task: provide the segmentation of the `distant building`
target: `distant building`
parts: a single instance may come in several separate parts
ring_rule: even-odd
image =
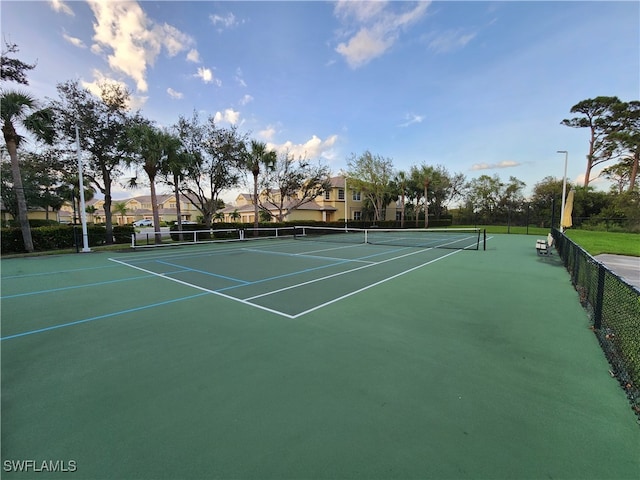
[[[343,220],[362,220],[363,199],[360,192],[355,190],[345,191],[345,177],[341,176],[330,177],[331,189],[313,200],[292,210],[285,216],[284,221],[318,221],[333,222]],[[241,193],[236,199],[234,204],[229,205],[222,210],[225,222],[253,223],[255,214],[253,195]],[[385,219],[396,219],[396,205],[393,201],[387,207],[385,214]],[[279,210],[274,206],[268,209],[273,221],[277,221]],[[292,205],[293,201],[285,199],[284,206]]]

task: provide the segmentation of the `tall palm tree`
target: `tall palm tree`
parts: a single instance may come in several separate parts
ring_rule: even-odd
[[[246,152],[244,163],[246,169],[252,173],[253,177],[253,192],[254,214],[254,229],[256,233],[259,226],[259,220],[258,181],[261,165],[270,170],[274,170],[277,159],[276,151],[268,150],[265,143],[252,140],[250,151]]]
[[[31,253],[34,249],[28,218],[28,209],[25,197],[17,151],[24,138],[16,132],[16,125],[20,125],[35,136],[39,140],[49,143],[53,142],[55,131],[53,127],[53,113],[49,108],[38,109],[36,100],[28,94],[15,91],[7,91],[0,94],[0,117],[2,121],[2,131],[11,162],[11,168],[17,203],[19,221],[22,232],[25,250]]]
[[[121,221],[122,219],[122,224],[124,224],[124,218],[127,214],[128,213],[128,209],[126,203],[127,202],[116,202],[113,207],[113,212],[120,215]]]

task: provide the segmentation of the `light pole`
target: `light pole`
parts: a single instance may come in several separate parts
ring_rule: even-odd
[[[568,155],[568,151],[557,151],[557,153],[565,153],[564,174],[563,179],[562,202],[561,209],[560,228],[560,232],[564,231],[563,223],[564,225],[564,214],[566,195],[566,179],[567,173]]]
[[[86,217],[86,212],[83,177],[82,163],[80,153],[80,145],[78,124],[75,126],[76,136],[77,158],[78,166],[80,202],[80,210],[83,238],[83,247],[82,252],[91,252],[88,243],[88,237]]]

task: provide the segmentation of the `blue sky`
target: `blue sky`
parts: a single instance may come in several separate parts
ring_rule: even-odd
[[[203,116],[216,115],[220,126],[234,125],[273,147],[327,162],[335,174],[346,167],[347,157],[367,151],[391,158],[397,170],[423,163],[444,166],[452,173],[462,173],[469,179],[485,174],[497,174],[505,181],[512,175],[527,183],[527,191],[546,176],[561,178],[565,159],[556,150],[569,150],[569,180],[581,183],[588,149],[588,132],[559,125],[578,101],[602,95],[614,95],[626,101],[640,98],[640,2],[487,2],[483,1],[403,2],[315,2],[145,1],[141,2],[1,1],[0,6],[2,36],[20,47],[20,59],[38,64],[30,74],[29,91],[41,99],[57,97],[55,84],[75,78],[91,89],[101,80],[123,82],[132,93],[134,106],[163,127],[196,110]]]

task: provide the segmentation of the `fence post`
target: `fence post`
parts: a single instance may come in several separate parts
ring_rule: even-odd
[[[598,266],[598,279],[596,299],[594,307],[594,329],[600,329],[602,325],[602,318],[603,304],[605,284],[606,273],[606,269],[603,264],[600,263]]]

